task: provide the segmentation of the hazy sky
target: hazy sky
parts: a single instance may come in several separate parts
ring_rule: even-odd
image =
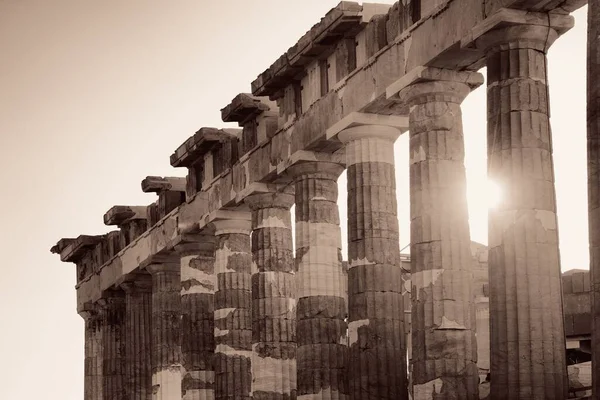
[[[48,249],[60,238],[86,234],[99,234],[111,230],[102,223],[102,215],[114,204],[149,204],[155,197],[141,192],[140,180],[147,175],[184,175],[185,171],[169,167],[170,153],[201,126],[223,126],[219,112],[237,93],[250,91],[250,83],[326,13],[338,0],[273,0],[235,1],[179,0],[175,2],[143,0],[0,0],[0,181],[3,186],[0,207],[4,211],[0,240],[3,263],[0,281],[0,399],[24,399],[79,400],[83,398],[83,320],[76,314],[74,265],[61,263]],[[588,267],[585,125],[585,84],[586,8],[575,13],[576,27],[550,48],[549,75],[562,264],[563,270]],[[467,158],[470,215],[473,239],[487,244],[485,88],[480,88],[468,97],[463,108]],[[401,247],[409,243],[408,160],[407,136],[402,136],[396,144]],[[340,196],[341,214],[345,215],[345,196]]]

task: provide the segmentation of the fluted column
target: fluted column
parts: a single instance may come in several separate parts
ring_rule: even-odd
[[[295,268],[293,255],[290,208],[294,201],[294,195],[283,193],[264,193],[250,195],[245,200],[252,210],[252,298],[253,302],[252,315],[252,341],[253,345],[252,372],[253,376],[252,390],[253,400],[296,399],[296,323],[295,319],[296,307]]]
[[[127,395],[125,387],[126,378],[125,369],[125,320],[126,314],[124,292],[115,290],[104,294],[105,297],[101,298],[98,302],[101,307],[102,319],[103,360],[102,361],[103,388],[102,395],[104,400],[127,400]]]
[[[250,213],[245,213],[246,219],[226,219],[213,221],[217,241],[215,253],[215,271],[217,278],[217,290],[215,294],[215,305],[214,316],[215,324],[214,333],[216,346],[215,353],[215,400],[241,400],[250,399],[252,395],[251,391],[252,375],[251,365],[252,357],[252,304],[251,267],[252,259],[250,239],[251,224]]]
[[[401,132],[396,128],[378,125],[362,125],[343,130],[338,136],[346,145],[348,192],[348,238],[349,260],[348,264],[349,340],[349,398],[354,400],[385,399],[402,400],[407,398],[406,354],[403,322],[404,318],[401,267],[399,255],[399,241],[394,166],[394,142]]]
[[[411,254],[412,336],[412,380],[415,400],[443,399],[462,400],[478,399],[478,385],[477,350],[472,282],[472,262],[468,211],[467,207],[461,103],[470,92],[470,87],[463,82],[422,80],[405,87],[398,95],[410,108],[409,121],[410,143]]]
[[[150,275],[135,275],[135,280],[126,282],[121,285],[125,293],[126,308],[125,337],[126,385],[128,400],[150,400],[152,396],[152,377],[151,358],[152,343],[151,339],[152,329],[151,321],[152,317],[152,280]]]
[[[567,392],[565,345],[552,148],[547,85],[546,50],[558,36],[556,30],[540,25],[523,25],[494,30],[486,34],[478,44],[486,50],[488,97],[488,176],[502,188],[503,198],[499,206],[489,211],[489,261],[491,348],[491,399],[565,399]]]
[[[99,311],[99,307],[89,307],[89,309],[80,313],[85,322],[84,367],[84,400],[102,400],[103,386],[102,361],[103,356],[102,347],[102,315]]]
[[[593,398],[600,398],[600,2],[596,0],[589,0],[588,5],[588,36],[587,59],[587,147],[588,169],[588,209],[591,288],[592,308],[592,369]]]
[[[182,244],[175,247],[180,257],[181,269],[181,293],[182,323],[181,327],[183,376],[182,385],[183,400],[214,400],[214,351],[215,345],[213,333],[214,329],[214,293],[215,289],[214,260],[214,237],[209,235],[203,235],[201,241]]]
[[[295,185],[296,251],[298,300],[297,309],[297,376],[298,398],[320,400],[343,400],[348,398],[348,381],[346,371],[346,365],[348,357],[347,334],[347,278],[342,268],[340,223],[337,202],[338,193],[337,180],[345,168],[338,164],[327,162],[303,162],[289,168],[288,172],[294,177]]]
[[[182,380],[181,361],[180,329],[181,323],[180,266],[176,263],[150,264],[146,269],[152,274],[152,399],[159,400],[181,399],[181,384]]]

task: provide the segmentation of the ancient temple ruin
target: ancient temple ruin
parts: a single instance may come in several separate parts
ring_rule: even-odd
[[[592,357],[590,275],[564,276],[561,281],[545,54],[554,41],[574,25],[569,13],[586,4],[585,0],[408,0],[393,5],[340,2],[254,81],[250,93],[241,93],[221,109],[223,122],[236,122],[240,128],[202,127],[173,152],[169,160],[174,168],[187,168],[187,178],[146,176],[141,190],[156,193],[158,199],[151,205],[115,205],[104,214],[104,223],[117,229],[107,234],[62,238],[52,249],[63,261],[77,264],[77,310],[85,320],[85,400],[163,400],[252,399],[259,400],[550,399],[589,394],[590,387],[569,385],[567,364],[577,364],[577,377]],[[489,216],[489,249],[471,242],[467,211],[461,102],[485,81],[478,70],[487,67],[489,177],[502,185],[507,198]],[[400,253],[397,214],[397,200],[410,201],[410,259]],[[410,135],[410,166],[394,165],[393,143],[402,134]],[[348,215],[339,216],[337,179],[347,170]],[[409,167],[410,194],[396,193],[394,170]],[[348,261],[341,259],[340,216],[348,227]]]

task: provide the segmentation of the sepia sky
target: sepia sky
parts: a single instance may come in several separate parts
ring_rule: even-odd
[[[184,170],[170,168],[169,155],[201,126],[228,126],[220,121],[220,111],[237,93],[250,91],[250,82],[291,46],[339,0],[179,0],[175,2],[152,0],[0,0],[0,174],[1,192],[0,253],[2,257],[0,289],[0,399],[79,400],[83,398],[83,320],[76,314],[74,265],[62,263],[48,251],[60,238],[109,232],[101,216],[114,204],[141,205],[155,201],[154,195],[141,193],[140,180],[148,175],[184,175]],[[586,7],[575,13],[576,27],[553,44],[549,54],[549,72],[562,269],[588,268],[585,125],[585,91]],[[473,92],[463,104],[471,230],[472,239],[487,244],[487,217],[486,152],[485,87]],[[408,143],[406,134],[395,143],[401,247],[409,244]],[[345,215],[345,195],[340,196],[340,215]],[[344,175],[340,181],[340,194],[345,192]]]

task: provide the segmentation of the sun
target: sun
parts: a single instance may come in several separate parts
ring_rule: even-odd
[[[487,205],[488,209],[496,209],[500,204],[502,200],[502,191],[501,187],[497,183],[493,181],[488,179],[486,183],[486,197]]]

